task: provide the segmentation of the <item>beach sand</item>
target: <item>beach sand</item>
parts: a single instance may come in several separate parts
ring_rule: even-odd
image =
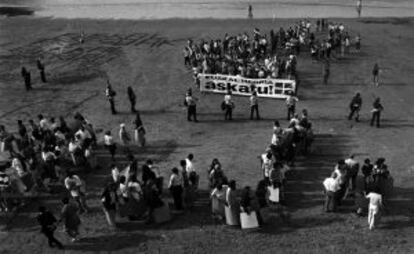
[[[119,232],[112,232],[107,229],[97,196],[108,172],[108,158],[100,158],[103,169],[88,175],[87,179],[93,213],[83,216],[83,241],[73,244],[66,239],[68,253],[87,252],[152,253],[273,253],[413,253],[413,222],[414,168],[413,150],[414,107],[413,92],[414,68],[414,19],[377,18],[373,19],[334,19],[348,26],[352,36],[361,33],[363,51],[332,61],[331,76],[328,86],[322,86],[322,65],[313,62],[305,52],[299,56],[298,69],[300,78],[298,110],[307,108],[316,133],[315,143],[309,156],[300,158],[289,178],[287,200],[287,216],[280,217],[275,213],[265,213],[267,224],[258,232],[248,232],[215,224],[212,220],[206,203],[164,225],[152,226],[123,223]],[[193,86],[192,73],[183,66],[182,49],[188,38],[199,39],[223,38],[224,34],[251,33],[256,26],[267,32],[272,28],[287,27],[296,20],[166,20],[150,21],[57,19],[26,17],[0,19],[0,123],[14,130],[18,119],[35,119],[38,112],[50,116],[68,116],[78,111],[85,115],[98,129],[117,131],[120,123],[125,122],[129,131],[134,116],[129,113],[126,86],[132,86],[137,94],[137,107],[147,130],[148,148],[135,150],[141,164],[146,157],[153,159],[166,178],[174,166],[189,153],[195,153],[195,165],[201,176],[201,188],[207,190],[206,171],[213,157],[220,159],[227,177],[237,180],[239,188],[246,185],[255,187],[261,176],[258,157],[270,140],[273,120],[279,119],[286,127],[284,101],[260,99],[260,110],[264,121],[248,121],[248,102],[246,97],[236,98],[235,121],[225,123],[220,109],[221,95],[194,93],[199,99],[198,108],[200,124],[188,123],[182,103],[186,89]],[[350,208],[339,214],[322,214],[323,195],[321,182],[329,174],[337,160],[349,155],[355,153],[358,159],[385,157],[395,181],[395,195],[389,203],[389,211],[382,221],[382,228],[372,232],[368,232],[366,218],[353,217],[350,201],[345,206]],[[0,253],[55,253],[47,247],[46,239],[38,235],[33,218],[33,209],[16,217],[10,224],[10,231],[0,233]],[[346,120],[349,101],[357,90],[364,100],[360,124]],[[384,108],[382,129],[369,127],[371,104],[376,96],[381,97]],[[121,113],[115,116],[109,114],[109,106],[104,93],[107,78],[118,93],[116,104]],[[49,83],[41,85],[35,63],[38,56],[44,57]],[[26,93],[20,71],[23,64],[32,72],[34,90]],[[377,88],[371,83],[371,69],[376,61],[381,69],[381,85]],[[85,44],[80,45],[77,41],[81,28],[86,34]],[[36,202],[55,206],[57,200],[47,199]],[[59,239],[65,239],[63,233],[57,233]]]

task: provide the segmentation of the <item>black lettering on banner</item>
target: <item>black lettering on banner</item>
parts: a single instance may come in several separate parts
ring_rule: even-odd
[[[211,81],[207,81],[209,82],[206,82],[204,88],[209,90],[213,90],[216,89],[215,83]]]
[[[260,85],[257,89],[258,94],[269,94],[269,90],[268,87],[261,86]]]
[[[249,86],[241,85],[239,87],[239,92],[242,93],[250,93],[249,88]]]
[[[220,91],[225,91],[226,89],[226,83],[217,83],[217,85],[216,89]]]

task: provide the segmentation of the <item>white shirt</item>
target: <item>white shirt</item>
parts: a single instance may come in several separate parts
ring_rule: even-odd
[[[374,192],[370,192],[366,197],[367,198],[370,200],[370,205],[369,203],[370,208],[379,208],[382,204],[382,195]]]
[[[114,182],[118,182],[120,175],[119,169],[117,167],[113,167],[115,168],[112,168],[111,173],[112,177],[114,181]]]
[[[47,120],[48,119],[42,118],[44,119],[40,120],[39,125],[41,129],[46,130],[44,129],[49,129],[49,124]]]
[[[91,139],[91,134],[85,129],[83,132],[80,128],[75,134],[75,136],[79,135],[81,138],[81,140],[90,139]]]
[[[231,95],[228,94],[224,96],[224,100],[225,104],[228,104],[226,105],[231,104]]]
[[[330,178],[326,178],[323,183],[324,186],[326,191],[335,192],[339,190],[340,188],[339,184],[337,183],[339,182],[334,179],[335,178],[329,177]]]
[[[104,135],[104,144],[109,146],[114,144],[113,137],[110,135]]]
[[[186,172],[188,173],[195,172],[195,171],[192,161],[191,161],[187,158],[185,159],[186,163]]]
[[[272,159],[268,159],[267,156],[267,154],[263,154],[262,157],[262,168],[264,172],[264,176],[267,177],[269,177],[269,173],[272,167]]]
[[[82,185],[82,183],[80,179],[77,175],[73,175],[72,178],[68,177],[65,180],[65,186],[70,192],[72,196],[73,197],[77,197],[80,195],[79,190]]]
[[[349,158],[345,160],[345,164],[346,164],[350,167],[351,167],[355,166],[358,162],[355,160],[351,158]]]
[[[169,188],[173,186],[183,186],[183,180],[180,174],[172,174],[170,177],[170,179],[168,187]]]
[[[268,199],[273,202],[279,202],[280,192],[279,193],[279,188],[274,188],[272,185],[267,187],[269,194],[269,195]]]

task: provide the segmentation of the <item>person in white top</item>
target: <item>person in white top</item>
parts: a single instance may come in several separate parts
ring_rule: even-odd
[[[185,160],[186,162],[186,167],[185,167],[188,177],[190,174],[190,173],[194,172],[195,174],[195,170],[193,164],[194,155],[193,154],[189,154]]]
[[[293,92],[289,92],[288,95],[287,99],[286,97],[287,114],[287,120],[289,121],[291,118],[292,115],[293,117],[295,113],[295,109],[296,103],[298,100],[298,99],[294,94]]]
[[[115,164],[112,164],[111,167],[111,175],[114,182],[114,183],[118,183],[119,181],[120,176],[120,172],[118,168]]]
[[[324,179],[323,185],[325,190],[325,196],[324,211],[327,212],[334,212],[336,211],[337,203],[335,197],[335,193],[340,189],[338,181],[331,177]]]
[[[66,177],[64,182],[65,186],[70,192],[70,193],[73,198],[78,204],[81,211],[81,213],[86,212],[88,212],[88,207],[86,204],[84,189],[84,185],[80,178],[72,172],[69,172],[67,177]]]
[[[182,200],[183,187],[184,181],[183,183],[183,178],[179,172],[177,168],[172,168],[172,172],[168,186],[173,197],[174,201],[174,205],[176,210],[179,211],[183,210],[183,198]]]
[[[256,112],[256,120],[258,120],[260,119],[259,112],[258,103],[258,99],[257,92],[255,91],[253,91],[251,96],[250,97],[250,120],[254,120],[253,119],[254,112]]]
[[[377,190],[371,192],[365,197],[369,199],[369,203],[368,222],[369,228],[370,230],[374,229],[375,226],[377,221],[379,220],[380,210],[382,206],[382,195],[380,194],[378,189],[375,189]]]
[[[39,114],[38,117],[39,121],[39,125],[40,129],[45,130],[49,129],[49,123],[46,118],[44,118],[42,114]]]
[[[230,89],[224,97],[224,102],[223,100],[224,105],[225,115],[225,120],[232,120],[232,112],[234,107],[234,103],[233,103],[231,95],[231,92]]]
[[[345,161],[346,166],[347,164],[348,170],[348,178],[349,176],[351,190],[354,191],[356,188],[356,183],[357,177],[359,170],[359,163],[353,158],[355,157],[354,154],[351,154]]]
[[[269,178],[269,173],[273,166],[272,154],[269,150],[268,152],[264,154],[263,153],[261,157],[262,163],[262,167],[264,178],[268,180]]]
[[[104,137],[104,145],[108,150],[111,155],[112,160],[116,159],[115,158],[116,149],[116,145],[114,141],[110,131],[106,131]]]

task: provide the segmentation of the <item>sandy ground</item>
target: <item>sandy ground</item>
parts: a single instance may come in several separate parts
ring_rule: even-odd
[[[67,243],[67,253],[88,252],[151,253],[273,253],[409,253],[414,251],[412,240],[414,229],[413,217],[414,171],[413,147],[414,107],[413,95],[414,65],[414,19],[347,19],[343,21],[354,35],[360,33],[362,37],[362,51],[333,61],[331,65],[331,78],[328,86],[323,86],[321,80],[322,65],[312,62],[306,52],[300,56],[298,69],[301,80],[298,109],[307,108],[315,129],[316,139],[311,155],[298,158],[298,163],[289,177],[286,216],[281,217],[269,210],[265,214],[267,225],[259,231],[248,232],[215,224],[210,217],[206,199],[200,200],[194,211],[175,217],[171,223],[158,226],[148,226],[138,223],[123,223],[117,233],[107,229],[96,195],[108,173],[108,161],[105,153],[98,156],[103,169],[88,176],[87,180],[93,212],[83,217],[83,241],[72,245],[61,232],[57,236]],[[188,123],[185,118],[185,111],[181,105],[186,89],[193,86],[191,72],[184,67],[181,50],[187,38],[222,38],[226,32],[232,34],[252,31],[255,26],[267,31],[292,24],[293,20],[224,20],[110,21],[44,19],[34,18],[9,18],[0,20],[0,122],[13,130],[17,119],[34,119],[39,112],[49,116],[70,115],[77,111],[82,112],[99,129],[117,131],[120,123],[125,122],[130,130],[133,117],[130,113],[125,87],[132,85],[138,97],[137,107],[142,113],[142,118],[148,131],[148,149],[135,148],[139,161],[152,157],[166,177],[174,166],[190,152],[195,153],[195,164],[202,178],[201,187],[207,190],[206,171],[212,159],[217,158],[222,162],[226,175],[238,182],[239,187],[246,185],[255,186],[261,175],[257,157],[270,140],[272,120],[286,118],[283,100],[260,100],[262,121],[248,121],[248,98],[236,98],[235,122],[224,122],[220,106],[222,96],[195,94],[199,99],[198,108],[200,124]],[[357,218],[352,213],[352,201],[347,202],[340,214],[322,214],[323,199],[321,182],[329,173],[336,161],[354,152],[358,159],[385,157],[395,181],[396,192],[379,230],[368,232],[366,218]],[[55,198],[37,200],[9,223],[10,230],[0,233],[0,253],[51,253],[44,238],[39,236],[32,212],[38,203],[50,204],[57,209]],[[348,104],[355,91],[361,92],[364,101],[361,123],[347,122]],[[371,105],[375,96],[380,96],[385,107],[382,129],[370,128],[369,123]],[[104,94],[106,77],[110,79],[117,93],[117,108],[122,112],[115,116],[109,115],[109,107]],[[41,54],[44,58],[50,83],[41,85],[34,61]],[[20,74],[22,64],[30,69],[34,78],[34,90],[26,93]],[[376,88],[371,82],[371,69],[376,60],[382,68],[380,87]],[[86,31],[86,42],[81,46],[76,42],[80,26]]]

